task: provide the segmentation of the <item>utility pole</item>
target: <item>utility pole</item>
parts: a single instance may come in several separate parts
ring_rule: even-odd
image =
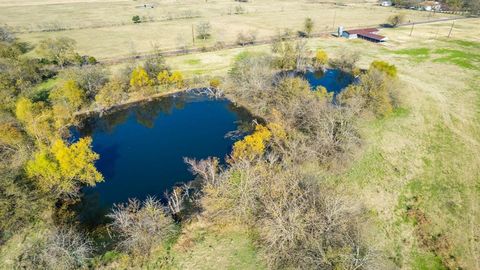
[[[448,37],[449,39],[450,37],[455,23],[455,20],[453,20],[452,25],[449,32]]]
[[[192,42],[194,46],[195,44],[195,39],[194,30],[194,26],[192,23]]]
[[[413,31],[415,23],[412,23],[412,28],[411,29],[410,36],[412,36]]]
[[[334,29],[332,30],[335,30],[335,26],[336,16],[336,9],[334,12],[333,24],[332,28]]]

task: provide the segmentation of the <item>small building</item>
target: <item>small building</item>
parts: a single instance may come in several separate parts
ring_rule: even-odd
[[[136,8],[145,8],[143,9],[152,8],[152,10],[155,6],[155,4],[145,3],[147,4],[137,5]]]
[[[390,1],[381,1],[380,4],[381,6],[388,7],[392,6],[392,2]]]
[[[359,38],[367,40],[373,42],[384,42],[388,40],[388,38],[384,36],[380,35],[378,35],[379,29],[375,28],[363,28],[365,29],[346,30],[342,31],[342,36],[348,39],[352,39]]]
[[[419,10],[428,11],[440,11],[442,7],[440,2],[435,1],[422,1],[424,2],[420,2],[417,6],[418,11]]]

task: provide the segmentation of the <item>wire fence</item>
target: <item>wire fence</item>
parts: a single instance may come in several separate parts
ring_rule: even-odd
[[[248,44],[240,44],[237,42],[216,44],[212,46],[189,48],[178,48],[170,50],[166,50],[160,51],[160,54],[164,56],[175,56],[195,53],[219,51],[219,50],[241,48],[252,46],[271,44],[278,38],[276,37],[269,37],[264,39],[256,40]],[[132,56],[109,58],[101,60],[100,63],[108,65],[112,65],[134,60],[144,60],[159,54],[146,53],[148,54],[141,54]],[[399,24],[398,27],[433,23],[449,21],[469,19],[471,18],[460,16],[458,17],[421,21]],[[330,30],[315,32],[309,36],[313,38],[325,37],[330,36],[337,31],[333,28]],[[376,25],[358,25],[354,28],[390,28],[390,26],[374,24]],[[296,36],[291,39],[294,40],[299,40],[304,37]]]

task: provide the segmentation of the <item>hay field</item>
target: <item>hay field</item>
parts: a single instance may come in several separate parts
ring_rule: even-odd
[[[50,37],[67,36],[77,41],[78,51],[82,54],[92,55],[100,59],[115,58],[150,52],[154,46],[164,50],[174,49],[181,46],[194,47],[211,46],[217,42],[234,43],[239,32],[254,31],[258,40],[267,39],[285,28],[289,28],[295,31],[301,30],[306,16],[315,20],[315,32],[331,31],[340,25],[350,28],[384,23],[388,17],[399,12],[395,8],[380,7],[373,1],[368,2],[353,0],[336,1],[290,0],[252,0],[247,3],[240,3],[229,0],[194,0],[174,1],[170,0],[144,2],[154,5],[154,8],[144,8],[141,1],[109,0],[96,1],[64,0],[49,0],[45,1],[33,0],[22,1],[0,0],[0,23],[7,25],[17,32],[20,39],[34,43],[42,39]],[[192,41],[192,26],[208,20],[212,26],[212,38],[206,41],[198,40],[194,45]],[[402,10],[406,15],[407,21],[422,21],[449,17],[450,15],[407,10]],[[145,23],[133,24],[131,19],[134,14],[146,19]],[[238,14],[238,9],[243,10]]]

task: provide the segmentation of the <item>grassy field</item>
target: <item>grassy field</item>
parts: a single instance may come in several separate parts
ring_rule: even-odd
[[[402,104],[391,117],[377,120],[365,119],[360,123],[365,145],[358,157],[349,168],[339,174],[329,176],[341,189],[364,202],[371,216],[373,228],[369,228],[371,245],[384,253],[386,264],[381,269],[401,268],[406,269],[444,269],[445,265],[454,268],[460,266],[465,269],[480,269],[480,225],[480,129],[480,40],[476,37],[480,32],[475,26],[480,22],[479,18],[456,22],[451,39],[446,38],[452,23],[444,23],[416,26],[411,37],[410,27],[382,30],[391,39],[386,45],[379,45],[359,40],[349,40],[333,38],[309,40],[311,49],[321,47],[328,51],[331,57],[344,50],[359,51],[362,56],[360,65],[365,69],[372,60],[382,59],[392,63],[398,67],[402,85],[399,95]],[[176,257],[180,261],[188,257],[188,262],[198,269],[206,269],[217,256],[206,251],[216,249],[215,244],[232,241],[232,246],[221,251],[231,256],[231,260],[216,262],[218,267],[227,269],[231,262],[240,260],[244,265],[253,265],[258,259],[250,241],[229,240],[228,234],[218,234],[202,228],[197,231],[203,234],[203,240],[185,249],[177,249]],[[223,51],[173,57],[166,59],[174,68],[193,73],[225,75],[233,59],[242,50],[234,49]],[[256,46],[247,50],[269,50],[269,46]]]
[[[185,46],[196,47],[210,46],[217,42],[234,43],[239,32],[255,31],[258,40],[268,39],[286,27],[296,31],[302,29],[305,18],[310,16],[315,22],[315,32],[331,31],[340,25],[350,28],[383,24],[389,16],[401,12],[393,8],[381,7],[374,1],[363,1],[353,0],[335,1],[331,0],[323,1],[268,0],[240,3],[229,0],[194,0],[176,1],[168,0],[147,2],[154,4],[155,8],[143,8],[143,2],[133,1],[110,1],[50,0],[44,1],[34,0],[20,1],[0,0],[0,22],[19,32],[19,37],[23,40],[35,43],[42,39],[49,37],[67,36],[76,40],[78,49],[81,54],[93,55],[99,59],[108,59],[150,52],[154,46],[166,50]],[[198,40],[192,45],[192,26],[208,20],[212,26],[212,38],[206,41]],[[407,10],[401,10],[406,16],[406,21],[422,21],[449,17],[450,15]],[[131,19],[135,14],[145,18],[147,22],[133,25]],[[238,6],[244,11],[238,13]],[[54,30],[67,29],[63,31]]]
[[[327,176],[338,187],[364,203],[372,218],[369,239],[371,244],[385,255],[386,265],[380,269],[442,269],[446,266],[451,268],[480,269],[480,86],[480,19],[457,20],[449,39],[447,38],[452,22],[445,22],[415,26],[411,35],[412,28],[384,29],[380,32],[390,38],[389,42],[381,44],[332,37],[308,40],[311,49],[324,48],[332,58],[344,51],[358,51],[361,55],[360,67],[367,68],[372,60],[385,60],[397,66],[402,85],[399,91],[400,106],[389,118],[373,120],[369,118],[361,119],[360,128],[365,144],[353,163],[341,173]],[[0,0],[0,21],[20,31],[40,30],[52,22],[59,21],[67,27],[78,28],[66,31],[21,33],[19,37],[33,42],[49,36],[69,36],[75,39],[81,53],[91,54],[103,59],[150,51],[154,42],[165,49],[176,47],[179,39],[189,40],[191,24],[209,19],[213,26],[213,40],[233,41],[240,30],[258,29],[259,37],[273,35],[277,29],[285,27],[299,29],[305,17],[310,16],[316,21],[318,31],[333,27],[333,16],[336,14],[336,25],[355,26],[383,23],[396,10],[353,1],[346,1],[346,6],[314,1],[299,2],[294,0],[253,2],[244,4],[247,14],[228,15],[229,8],[233,9],[237,3],[225,1],[160,1],[161,7],[150,10],[136,9],[133,1],[28,0],[24,1]],[[172,251],[174,267],[180,269],[259,269],[261,265],[252,237],[242,228],[214,228],[198,222],[188,226]],[[185,72],[188,76],[201,75],[226,75],[235,57],[244,50],[269,51],[270,45],[249,47],[171,57],[166,60],[173,69]],[[14,240],[0,251],[0,259],[8,263],[15,255]],[[198,11],[201,17],[197,18],[168,20],[168,12],[182,15],[185,10]],[[154,22],[137,25],[129,23],[132,15],[154,16]],[[408,20],[428,20],[429,13],[409,11]],[[120,69],[122,65],[115,65],[112,70]]]

